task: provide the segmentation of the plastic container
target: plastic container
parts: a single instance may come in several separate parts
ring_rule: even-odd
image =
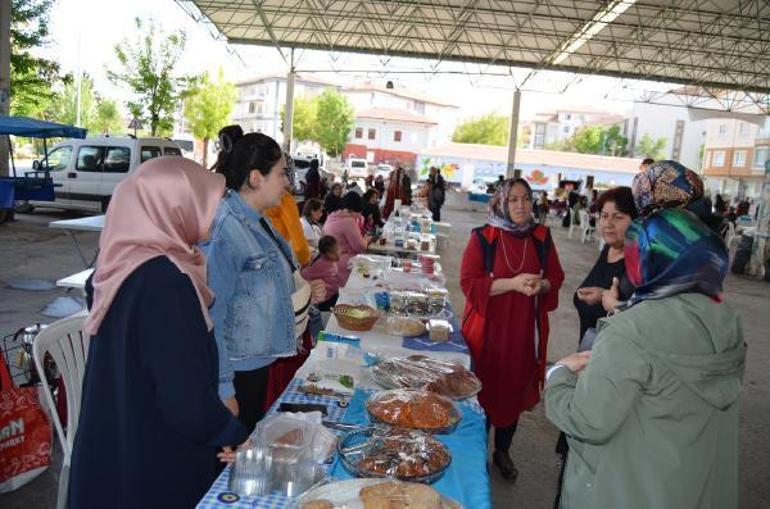
[[[447,342],[453,330],[453,328],[450,322],[446,320],[437,319],[433,319],[428,321],[427,327],[430,340],[436,342]]]

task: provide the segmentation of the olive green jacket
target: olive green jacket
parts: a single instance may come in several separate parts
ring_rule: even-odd
[[[570,449],[562,489],[561,507],[567,509],[584,508],[729,509],[738,507],[738,401],[744,371],[746,351],[740,320],[728,305],[717,303],[700,294],[684,294],[657,300],[644,301],[623,312],[603,320],[587,367],[578,376],[563,366],[554,370],[546,383],[545,406],[547,417],[567,435]]]

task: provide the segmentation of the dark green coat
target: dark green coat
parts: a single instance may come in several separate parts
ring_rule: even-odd
[[[740,320],[730,307],[699,294],[685,294],[657,300],[648,300],[602,321],[590,363],[578,376],[564,367],[554,370],[546,385],[545,405],[547,418],[567,434],[570,450],[564,479],[561,508],[581,508],[730,509],[738,506],[738,400],[745,363],[746,350]]]

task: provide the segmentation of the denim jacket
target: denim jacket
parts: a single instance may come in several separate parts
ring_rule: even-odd
[[[215,294],[215,300],[210,310],[219,354],[219,392],[222,397],[234,396],[232,382],[236,365],[242,364],[249,359],[286,357],[296,355],[296,342],[294,330],[294,312],[291,297],[294,290],[292,275],[276,241],[296,266],[291,246],[274,230],[275,241],[260,224],[261,215],[242,200],[238,193],[230,190],[220,202],[211,230],[211,238],[199,245],[207,257],[208,283]]]

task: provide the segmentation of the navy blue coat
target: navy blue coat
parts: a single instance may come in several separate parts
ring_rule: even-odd
[[[91,340],[83,388],[80,420],[74,444],[68,495],[70,509],[139,507],[192,508],[206,492],[217,474],[216,452],[221,445],[240,445],[247,437],[247,432],[221,402],[217,394],[218,366],[217,347],[212,333],[208,332],[193,284],[167,257],[160,256],[143,264],[128,277],[119,290],[96,335]]]

